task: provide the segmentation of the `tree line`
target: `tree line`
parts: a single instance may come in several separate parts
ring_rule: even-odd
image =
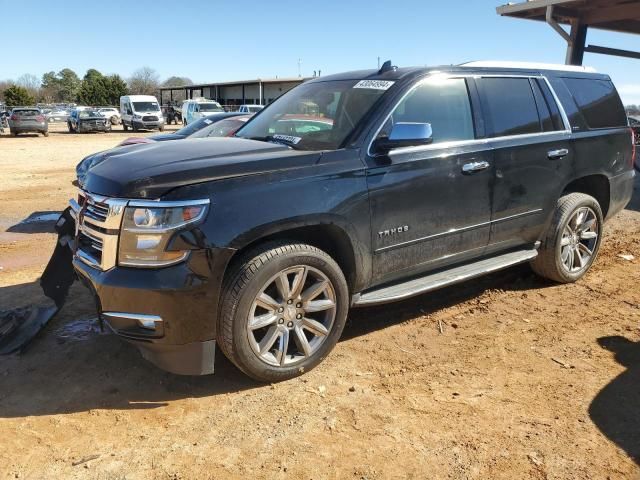
[[[136,71],[126,80],[116,74],[106,75],[95,69],[89,69],[81,79],[72,69],[65,68],[57,72],[51,71],[43,74],[41,78],[31,74],[24,74],[16,80],[0,80],[0,100],[8,107],[32,105],[39,103],[74,103],[97,106],[118,105],[120,96],[128,94],[137,94],[158,95],[160,86],[183,86],[193,83],[188,77],[172,76],[161,83],[156,71],[149,67],[142,67]],[[173,95],[175,100],[181,100],[180,96]]]

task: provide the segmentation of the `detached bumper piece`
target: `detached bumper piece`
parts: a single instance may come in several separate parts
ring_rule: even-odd
[[[42,330],[64,304],[70,287],[76,279],[72,264],[72,253],[71,249],[75,228],[75,222],[67,208],[58,220],[55,227],[58,234],[58,240],[53,254],[40,280],[40,284],[46,296],[52,300],[55,305],[37,306],[15,309],[7,311],[0,311],[0,355],[7,355],[23,351],[31,340]]]

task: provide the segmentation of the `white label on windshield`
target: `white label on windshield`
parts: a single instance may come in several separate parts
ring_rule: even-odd
[[[371,89],[382,90],[387,90],[395,83],[394,81],[372,80],[360,80],[353,88]]]
[[[208,125],[214,122],[211,121],[213,120],[208,119],[204,119],[204,123],[206,123]]]
[[[301,140],[301,137],[279,134],[275,134],[272,138],[277,140],[281,140],[294,145],[298,144]]]

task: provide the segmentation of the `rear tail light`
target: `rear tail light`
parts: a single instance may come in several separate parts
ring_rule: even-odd
[[[634,130],[630,128],[631,135],[632,149],[631,162],[631,166],[634,167],[636,159],[637,150],[636,149],[636,135]]]
[[[45,118],[45,117],[41,115],[37,115],[39,116],[36,116],[36,120],[39,122],[44,122]]]
[[[17,115],[16,114],[12,114],[11,117],[10,117],[12,121],[19,121],[19,119]]]

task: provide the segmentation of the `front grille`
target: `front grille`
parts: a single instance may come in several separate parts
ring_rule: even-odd
[[[116,266],[119,230],[127,201],[99,196],[80,191],[78,197],[78,201],[69,201],[77,224],[76,235],[76,245],[75,254],[76,258],[93,267],[102,270],[108,270]]]
[[[142,121],[143,121],[147,122],[158,121],[158,117],[156,116],[143,116]]]

